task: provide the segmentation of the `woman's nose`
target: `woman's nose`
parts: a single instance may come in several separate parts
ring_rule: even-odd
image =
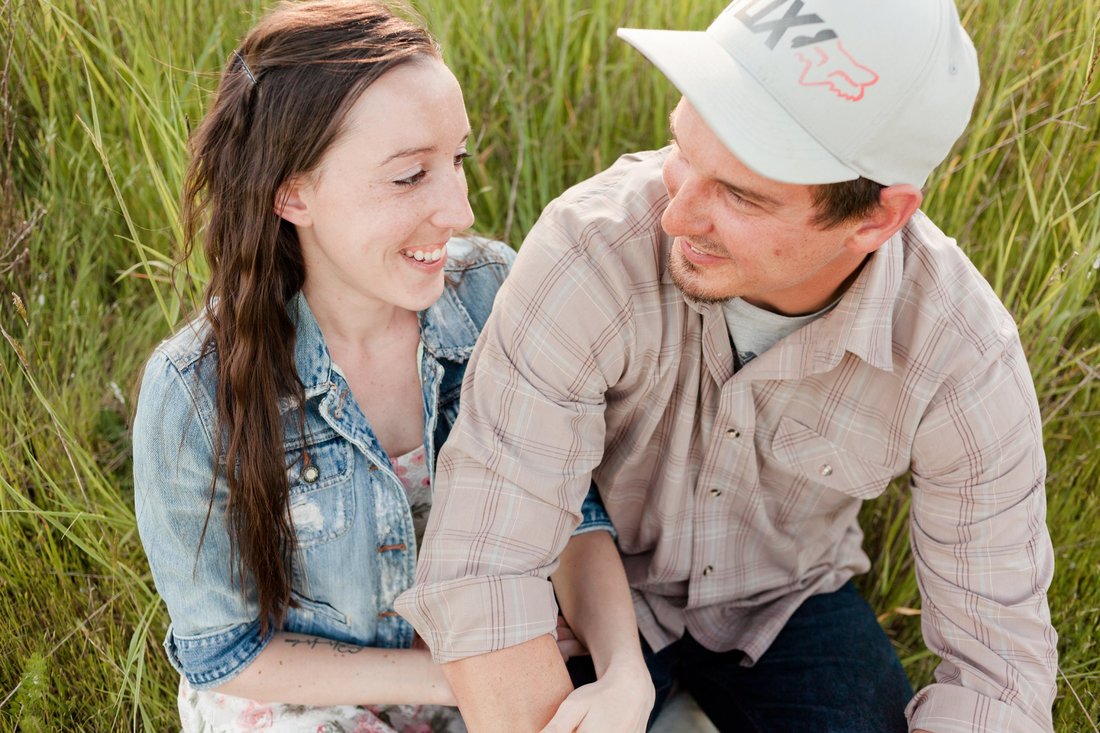
[[[473,225],[474,217],[468,196],[468,189],[464,169],[456,170],[454,176],[448,180],[446,189],[442,194],[442,198],[433,218],[433,224],[442,229],[449,229],[453,231],[462,231]]]

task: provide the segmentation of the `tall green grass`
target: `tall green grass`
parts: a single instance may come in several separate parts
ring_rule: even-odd
[[[175,278],[169,268],[187,131],[198,119],[226,55],[266,3],[196,0],[178,3],[126,0],[5,0],[0,3],[0,115],[4,144],[0,154],[0,373],[0,730],[172,730],[176,679],[158,646],[166,625],[134,529],[127,428],[137,371],[149,350],[193,304],[206,269],[192,262],[192,279]],[[1100,713],[1100,497],[1100,299],[1100,116],[1097,106],[1100,0],[961,1],[961,10],[981,55],[984,83],[970,132],[929,183],[926,211],[967,250],[1019,321],[1043,410],[1049,468],[1049,518],[1058,564],[1049,602],[1060,638],[1061,676],[1054,717],[1056,731],[1095,731]],[[703,28],[723,2],[707,2],[422,0],[419,5],[464,87],[474,133],[471,195],[480,229],[518,244],[548,200],[626,151],[663,145],[674,91],[642,58],[612,37],[617,26]],[[916,685],[929,681],[934,663],[920,641],[917,593],[907,546],[907,499],[901,486],[865,508],[863,518],[874,568],[861,582],[898,646]]]

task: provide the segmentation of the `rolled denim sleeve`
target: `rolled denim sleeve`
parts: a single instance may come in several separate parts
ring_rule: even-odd
[[[209,397],[195,387],[193,365],[186,365],[183,372],[160,350],[150,360],[144,373],[133,429],[136,522],[158,593],[164,600],[172,622],[164,643],[170,663],[197,689],[213,688],[236,676],[259,655],[272,636],[260,635],[257,608],[252,592],[244,596],[233,580],[224,515],[228,490],[222,478],[213,487],[214,506],[210,507],[214,456],[209,428]]]
[[[608,531],[615,541],[619,538],[599,495],[597,485],[593,482],[583,502],[581,509],[581,523],[573,532],[573,536],[595,531]]]

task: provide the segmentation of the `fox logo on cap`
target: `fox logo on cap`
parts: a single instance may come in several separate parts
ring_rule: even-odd
[[[773,51],[791,28],[802,28],[813,33],[801,33],[791,38],[790,49],[798,49],[797,58],[804,65],[798,83],[804,86],[824,86],[841,98],[850,101],[861,101],[867,87],[874,85],[880,79],[876,72],[856,61],[843,46],[837,33],[831,28],[803,28],[809,26],[823,25],[825,21],[815,13],[803,14],[804,0],[746,0],[742,3],[733,3],[728,9],[754,34],[768,33],[764,44]],[[786,5],[786,11],[781,15],[775,13]],[[832,44],[825,43],[835,40]]]
[[[862,99],[866,88],[875,84],[879,78],[877,73],[855,61],[843,46],[839,39],[833,44],[823,44],[796,54],[804,66],[798,82],[804,86],[814,86],[823,85],[842,98],[851,101],[858,101]]]

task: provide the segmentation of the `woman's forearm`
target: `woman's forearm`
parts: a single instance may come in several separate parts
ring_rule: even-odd
[[[546,730],[555,732],[575,730],[583,721],[584,729],[620,733],[643,733],[653,705],[656,693],[642,653],[630,591],[621,559],[609,533],[602,531],[595,531],[572,537],[561,555],[559,567],[552,577],[562,613],[574,634],[590,651],[598,681],[578,687],[561,705]]]
[[[433,663],[428,650],[363,647],[323,638],[278,631],[257,658],[236,677],[217,688],[216,692],[266,702],[312,705],[371,704],[422,704],[455,705],[454,696],[439,667]]]
[[[577,637],[590,651],[597,676],[602,677],[611,665],[624,664],[644,668],[632,599],[620,556],[609,533],[602,531],[594,531],[572,537],[560,557],[559,567],[551,577],[562,614]]]

